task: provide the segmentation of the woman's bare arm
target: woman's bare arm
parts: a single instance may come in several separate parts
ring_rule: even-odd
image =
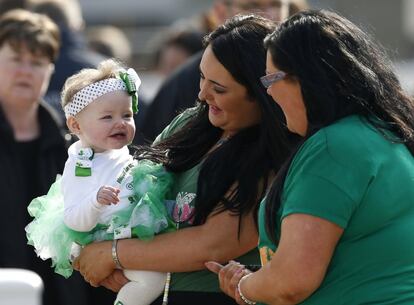
[[[153,240],[147,242],[135,239],[122,240],[118,242],[118,257],[124,269],[149,270],[167,272],[181,272],[201,270],[205,268],[204,263],[212,260],[224,263],[245,253],[257,246],[257,233],[252,212],[242,218],[240,237],[238,239],[239,217],[233,215],[228,211],[210,216],[205,224],[181,229],[175,232],[157,235]],[[89,244],[74,263],[74,267],[81,272],[85,279],[93,285],[97,286],[112,273],[115,267],[111,254],[111,242],[106,242]]]
[[[319,286],[322,282],[338,241],[344,230],[335,224],[321,218],[303,214],[293,214],[284,218],[282,222],[281,237],[277,250],[274,254],[271,261],[243,281],[241,288],[243,295],[249,299],[272,305],[290,305],[299,303],[310,296]],[[206,265],[214,272],[218,272],[222,290],[237,300],[238,294],[235,288],[240,277],[240,266],[233,262],[222,268],[212,263]]]

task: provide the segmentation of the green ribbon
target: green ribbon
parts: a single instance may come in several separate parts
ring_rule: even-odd
[[[135,83],[134,77],[127,72],[129,71],[125,72],[120,72],[119,77],[120,75],[121,80],[125,83],[127,90],[128,94],[132,97],[132,110],[134,114],[138,112],[138,96],[137,89],[138,89]]]

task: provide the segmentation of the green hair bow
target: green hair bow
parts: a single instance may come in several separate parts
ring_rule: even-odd
[[[132,97],[132,109],[133,113],[137,113],[138,111],[138,90],[141,84],[141,81],[138,75],[134,69],[130,68],[129,69],[125,71],[125,70],[121,71],[119,74],[120,79],[125,83],[127,90],[128,94]]]

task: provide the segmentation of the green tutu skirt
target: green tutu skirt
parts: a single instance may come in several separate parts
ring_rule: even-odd
[[[95,241],[112,240],[119,231],[130,231],[132,237],[147,240],[152,238],[156,234],[175,230],[175,225],[168,215],[164,202],[168,198],[173,182],[173,174],[166,171],[163,166],[147,160],[142,160],[130,171],[133,177],[134,197],[129,199],[134,202],[126,208],[114,214],[109,224],[98,224],[91,232],[78,232],[70,229],[64,223],[64,203],[61,188],[61,177],[57,178],[49,190],[48,194],[32,200],[28,207],[28,212],[35,219],[25,227],[28,244],[34,246],[36,254],[44,260],[51,259],[55,272],[67,278],[72,274],[73,270],[70,260],[74,245],[83,246]]]

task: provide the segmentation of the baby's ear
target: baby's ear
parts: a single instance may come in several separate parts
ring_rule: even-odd
[[[67,126],[71,133],[75,133],[73,134],[78,135],[80,134],[80,127],[78,122],[74,116],[69,116],[66,121]]]

